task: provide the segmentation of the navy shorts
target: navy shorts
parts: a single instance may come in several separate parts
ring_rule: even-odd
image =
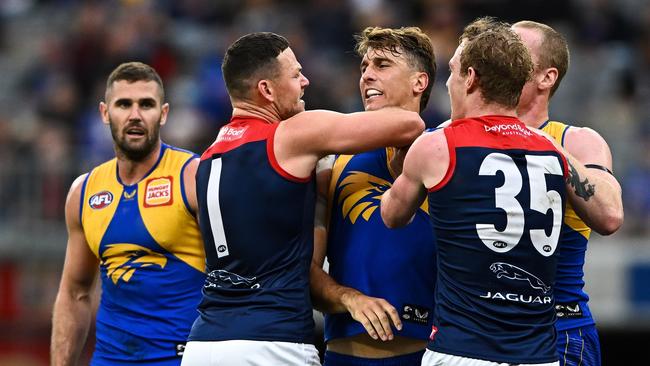
[[[601,366],[601,358],[599,338],[595,325],[588,326],[558,331],[557,346],[560,364],[562,366]]]

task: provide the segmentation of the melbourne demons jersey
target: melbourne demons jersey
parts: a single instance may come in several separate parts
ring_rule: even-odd
[[[354,288],[369,296],[384,298],[397,309],[403,322],[403,329],[394,334],[402,336],[427,340],[431,329],[436,271],[435,243],[426,200],[418,211],[412,223],[400,229],[388,229],[384,224],[380,214],[379,205],[383,192],[390,188],[395,179],[388,166],[394,152],[393,148],[383,148],[356,155],[342,155],[337,157],[333,166],[329,194],[329,221],[327,255],[329,263],[329,274],[340,284]],[[325,341],[365,333],[364,327],[347,313],[325,315]]]
[[[200,300],[202,284],[204,280],[205,254],[198,226],[186,200],[183,177],[185,166],[197,155],[162,144],[159,160],[138,184],[123,185],[117,173],[117,160],[113,159],[97,167],[89,173],[82,188],[81,221],[88,244],[100,261],[100,273],[102,284],[102,294],[96,320],[96,345],[92,363],[96,365],[112,365],[137,361],[153,365],[181,363],[178,352],[182,350],[197,312],[196,308]]]
[[[447,173],[440,183],[429,189],[429,208],[436,234],[438,253],[438,272],[434,324],[429,349],[442,353],[506,363],[544,363],[557,361],[553,286],[556,274],[556,256],[565,204],[566,160],[547,139],[531,131],[516,118],[503,116],[485,116],[458,120],[443,130],[447,141],[450,161]]]
[[[205,242],[208,274],[203,290],[203,299],[199,307],[200,315],[195,322],[190,335],[189,341],[250,340],[313,343],[314,324],[309,289],[309,271],[313,248],[313,228],[315,204],[315,180],[312,176],[302,179],[293,176],[281,168],[275,157],[273,145],[274,135],[279,123],[270,124],[260,119],[234,117],[229,124],[221,128],[215,143],[203,154],[197,175],[197,184],[200,225]]]
[[[562,235],[557,265],[558,269],[555,288],[556,306],[558,320],[555,327],[560,331],[583,326],[595,324],[588,305],[589,296],[584,292],[584,269],[585,257],[591,230],[577,215],[568,201],[562,227]],[[552,121],[547,121],[540,128],[551,136],[564,147],[564,136],[570,126],[560,122]]]

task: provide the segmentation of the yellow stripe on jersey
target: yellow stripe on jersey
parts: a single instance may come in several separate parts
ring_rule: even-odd
[[[81,222],[87,242],[92,252],[99,258],[99,245],[114,215],[120,200],[123,190],[123,186],[117,181],[116,176],[117,169],[116,165],[117,159],[112,159],[95,168],[90,172],[85,185],[84,197],[82,197],[82,213]]]
[[[205,270],[205,251],[197,224],[194,218],[187,209],[182,197],[181,183],[183,178],[180,172],[181,168],[192,155],[186,152],[168,148],[155,169],[144,179],[138,185],[140,213],[147,230],[159,245],[189,265],[202,272]]]
[[[579,233],[587,239],[590,237],[591,230],[578,216],[569,202],[567,201],[564,219],[564,223],[575,231]],[[549,121],[543,126],[542,130],[551,136],[564,147],[563,139],[565,132],[570,126],[558,121]]]

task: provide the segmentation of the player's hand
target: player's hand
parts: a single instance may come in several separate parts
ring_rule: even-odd
[[[360,322],[371,337],[376,340],[380,338],[383,342],[394,338],[390,323],[398,330],[402,330],[402,324],[397,311],[390,303],[383,299],[367,296],[357,291],[355,292],[346,294],[342,300],[354,320]]]

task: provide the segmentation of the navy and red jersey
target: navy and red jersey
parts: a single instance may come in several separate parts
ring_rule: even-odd
[[[557,246],[560,239],[565,206],[567,166],[566,160],[547,139],[531,131],[518,118],[503,116],[485,116],[457,120],[444,130],[450,158],[448,170],[442,181],[429,189],[429,211],[432,218],[438,246],[438,277],[436,288],[434,326],[428,348],[437,352],[504,363],[544,363],[557,361],[553,286],[556,278]]]
[[[313,224],[316,192],[313,176],[298,179],[282,169],[275,158],[273,146],[274,134],[279,123],[271,124],[256,118],[233,117],[230,123],[222,127],[215,142],[202,156],[197,175],[197,189],[200,228],[204,239],[208,275],[203,290],[203,298],[199,306],[199,315],[188,338],[192,341],[250,340],[313,343],[313,320],[309,289],[309,271],[313,248]]]

